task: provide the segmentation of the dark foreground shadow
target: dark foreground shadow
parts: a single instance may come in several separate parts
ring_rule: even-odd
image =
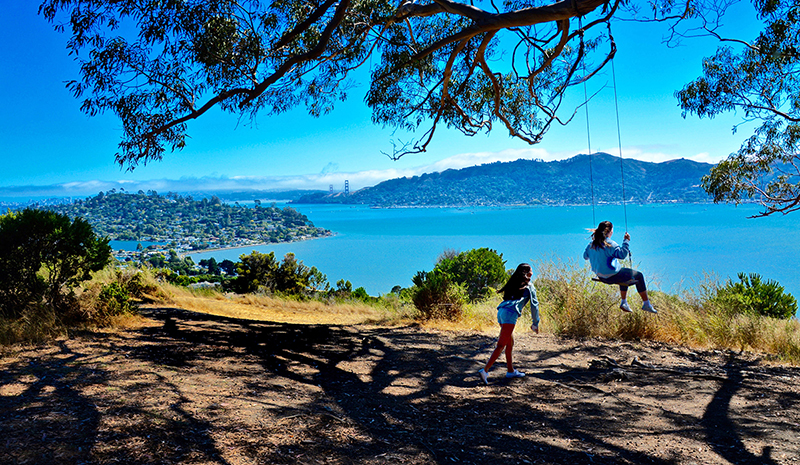
[[[503,463],[604,464],[631,463],[684,464],[679,450],[672,454],[643,449],[634,441],[620,441],[639,427],[636,422],[651,412],[641,405],[591,397],[591,384],[604,369],[594,368],[543,371],[526,380],[496,380],[488,387],[477,384],[475,356],[484,357],[493,340],[481,335],[450,336],[407,328],[355,328],[342,326],[298,325],[229,319],[171,309],[157,309],[147,315],[164,325],[127,333],[129,338],[93,335],[86,353],[76,353],[66,343],[52,349],[47,356],[8,365],[0,377],[0,464],[201,463],[228,464],[231,451],[221,449],[218,431],[242,428],[242,438],[229,449],[252,463],[353,463],[470,464]],[[732,399],[747,387],[740,366],[734,360],[702,418],[692,418],[668,412],[662,414],[669,427],[662,433],[681,438],[704,433],[709,447],[730,463],[777,464],[767,448],[757,455],[746,452],[745,439],[759,434],[729,414]],[[224,361],[225,375],[237,389],[224,394],[267,404],[294,389],[313,389],[314,394],[289,405],[272,402],[269,422],[235,423],[233,419],[215,421],[193,409],[185,386],[212,361]],[[135,368],[128,375],[138,380],[117,393],[104,392],[112,376],[103,364],[125,362]],[[146,404],[157,391],[175,393],[167,414],[155,418]],[[797,393],[770,393],[788,408],[797,408]],[[275,442],[272,435],[287,435],[289,421],[295,440]],[[155,368],[176,374],[169,380],[155,373]],[[650,382],[671,383],[670,376],[657,376]],[[560,354],[541,352],[541,360],[554,359]],[[355,363],[369,369],[357,373],[349,367]],[[118,362],[104,362],[111,353]]]

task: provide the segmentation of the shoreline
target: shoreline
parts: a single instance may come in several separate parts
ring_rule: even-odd
[[[608,201],[597,202],[593,205],[590,203],[544,203],[530,204],[520,203],[471,205],[459,204],[401,205],[380,205],[365,203],[350,203],[338,202],[316,203],[298,203],[291,201],[286,204],[290,206],[328,206],[361,207],[373,209],[402,209],[425,208],[449,208],[460,209],[483,208],[538,208],[545,207],[549,208],[558,207],[579,207],[629,205],[645,206],[650,205],[696,205],[717,204],[711,200],[700,202],[689,202],[676,199],[672,200],[656,201],[644,203],[615,201],[616,202],[606,202]],[[758,204],[758,201],[742,201],[741,204]]]
[[[336,236],[336,233],[331,232],[331,234],[323,236],[314,237],[303,239],[284,242],[262,242],[239,246],[234,246],[215,248],[209,248],[201,250],[196,250],[180,253],[181,256],[189,256],[202,253],[214,252],[241,249],[252,247],[256,247],[265,246],[273,244],[287,244],[303,242]]]

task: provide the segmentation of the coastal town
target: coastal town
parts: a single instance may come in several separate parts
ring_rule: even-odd
[[[45,208],[73,217],[83,217],[91,224],[98,235],[110,239],[114,247],[114,256],[121,261],[146,261],[156,255],[163,255],[169,251],[174,251],[180,255],[203,250],[242,247],[261,244],[300,241],[332,235],[331,231],[314,226],[307,217],[290,207],[280,208],[273,204],[264,207],[258,199],[250,206],[226,203],[215,196],[199,200],[173,193],[161,195],[154,191],[133,193],[110,191],[93,197],[62,204],[45,206]]]

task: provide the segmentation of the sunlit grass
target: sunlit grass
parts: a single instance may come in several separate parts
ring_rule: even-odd
[[[782,320],[751,314],[736,314],[713,299],[719,284],[713,276],[705,276],[688,291],[670,295],[651,288],[649,292],[651,300],[660,313],[656,315],[640,311],[641,301],[633,288],[628,292],[628,299],[635,312],[623,313],[619,309],[619,288],[591,281],[591,272],[582,264],[551,260],[535,263],[535,285],[540,303],[540,332],[559,336],[583,338],[603,338],[617,340],[650,340],[689,347],[721,349],[761,353],[779,361],[800,364],[800,323],[797,319]],[[102,286],[112,282],[128,282],[135,278],[141,289],[140,303],[152,307],[173,307],[222,317],[299,324],[383,325],[387,326],[415,324],[427,329],[497,333],[496,308],[502,298],[496,293],[484,301],[467,304],[457,320],[424,319],[407,298],[389,294],[365,302],[357,299],[297,298],[289,296],[253,294],[242,295],[225,293],[212,289],[191,289],[162,282],[152,271],[135,269],[120,271],[108,268],[99,272],[75,294],[82,310],[89,316],[97,311],[97,296]],[[54,312],[41,308],[16,321],[0,321],[0,344],[6,345],[21,342],[39,342],[67,335],[68,331]],[[142,324],[142,318],[135,315],[118,315],[94,325],[91,318],[82,327],[126,328]],[[527,308],[518,322],[518,331],[527,329],[532,322]]]
[[[535,284],[540,303],[540,331],[560,336],[584,338],[602,338],[620,340],[650,340],[696,348],[725,349],[763,353],[783,362],[800,363],[800,323],[796,320],[780,320],[754,315],[733,315],[709,299],[718,285],[710,276],[695,286],[695,293],[668,294],[651,289],[649,295],[660,314],[655,315],[639,310],[642,301],[632,288],[627,295],[635,312],[626,314],[619,310],[619,287],[593,282],[589,270],[575,262],[543,261],[535,264],[537,270]],[[424,328],[448,331],[471,331],[493,333],[497,331],[496,308],[501,299],[497,294],[484,301],[466,305],[460,318],[456,320],[422,319],[410,304],[390,294],[375,304],[356,301],[339,301],[301,300],[277,296],[253,295],[226,295],[210,290],[194,291],[172,285],[162,285],[169,304],[194,311],[236,318],[312,324],[366,324],[389,325],[416,323]],[[527,308],[516,326],[526,331],[532,322]]]
[[[627,295],[634,313],[623,313],[618,309],[619,299],[618,287],[592,282],[589,270],[574,263],[543,262],[538,264],[536,284],[540,302],[543,323],[539,328],[554,334],[573,337],[594,337],[627,340],[650,340],[693,347],[723,349],[764,353],[783,361],[800,364],[800,324],[796,319],[782,320],[751,314],[735,314],[710,299],[718,285],[713,281],[700,282],[695,289],[696,293],[686,292],[679,296],[648,290],[650,299],[659,312],[656,316],[639,310],[641,302],[632,288]]]
[[[398,324],[404,321],[413,321],[411,316],[386,305],[372,304],[356,300],[330,301],[308,299],[302,300],[288,297],[251,294],[241,295],[224,293],[212,290],[194,290],[163,283],[162,288],[168,296],[163,302],[183,309],[225,317],[288,323],[319,324]]]

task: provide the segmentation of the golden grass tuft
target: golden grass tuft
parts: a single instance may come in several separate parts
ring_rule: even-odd
[[[735,314],[713,300],[718,284],[708,277],[695,287],[695,293],[667,294],[654,290],[649,291],[652,302],[659,311],[656,316],[637,309],[642,305],[634,288],[627,294],[634,313],[620,312],[618,287],[593,282],[588,269],[575,263],[552,260],[533,264],[537,269],[535,284],[540,303],[540,331],[568,337],[585,337],[630,340],[652,340],[689,347],[724,349],[762,353],[779,362],[800,364],[800,323],[797,319],[781,320],[756,315]],[[308,299],[253,294],[239,295],[204,289],[194,290],[161,282],[148,270],[126,270],[122,272],[109,268],[100,272],[77,293],[77,301],[84,312],[96,311],[97,295],[102,286],[111,282],[134,283],[140,292],[139,301],[156,306],[172,306],[223,317],[297,324],[353,325],[362,324],[391,326],[415,323],[427,328],[449,331],[497,332],[496,308],[501,299],[497,294],[484,301],[466,305],[460,318],[455,320],[424,319],[409,301],[391,293],[366,303],[359,300]],[[67,334],[67,330],[54,312],[41,308],[16,321],[0,321],[0,344],[6,345],[21,342],[39,342]],[[136,315],[118,315],[104,321],[99,326],[122,328],[144,324]],[[527,310],[517,324],[522,330],[531,325],[530,314]]]
[[[589,270],[574,263],[543,262],[538,264],[538,276],[536,282],[544,329],[556,334],[575,337],[596,337],[627,340],[651,340],[691,347],[723,349],[763,353],[782,361],[800,365],[800,323],[796,319],[782,320],[752,314],[734,314],[727,309],[721,308],[711,298],[717,286],[714,282],[704,282],[698,285],[696,294],[671,295],[648,289],[651,301],[660,313],[654,315],[638,310],[642,303],[633,288],[629,290],[628,298],[634,313],[624,313],[618,309],[619,295],[617,286],[610,286],[592,281]]]
[[[169,296],[165,302],[183,309],[225,317],[286,323],[319,324],[391,324],[411,319],[401,313],[380,305],[373,305],[355,300],[339,302],[329,302],[317,300],[302,300],[283,297],[252,294],[240,295],[223,293],[211,290],[193,290],[168,284],[161,285]]]

